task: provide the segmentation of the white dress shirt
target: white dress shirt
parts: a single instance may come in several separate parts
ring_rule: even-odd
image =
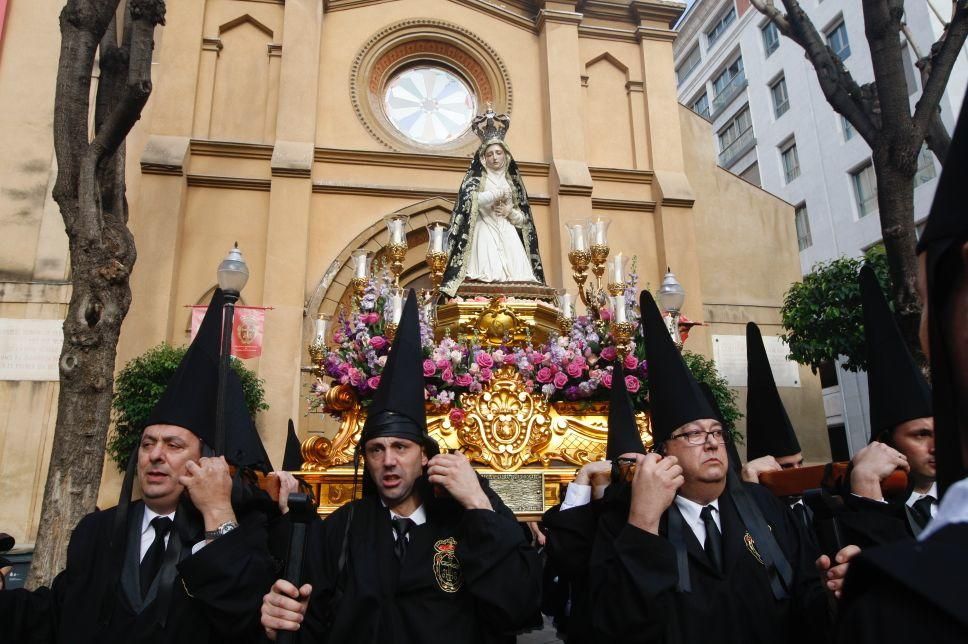
[[[409,518],[415,524],[414,527],[422,525],[427,522],[426,513],[423,505],[419,505],[409,517],[406,517],[391,510],[390,511],[390,516],[391,520],[398,518]],[[397,534],[396,530],[391,529],[395,542],[397,538]],[[408,542],[410,541],[408,533]]]
[[[705,506],[690,500],[678,494],[675,498],[675,504],[679,509],[686,523],[692,530],[701,546],[705,545],[706,535],[706,529],[700,514],[702,510]],[[722,531],[721,519],[717,499],[708,504],[713,507],[713,518],[718,528]]]
[[[567,486],[565,497],[559,510],[564,511],[571,508],[585,505],[590,503],[592,494],[592,486],[580,484],[573,482]]]
[[[154,540],[155,536],[155,531],[151,523],[153,519],[160,516],[165,516],[174,522],[175,512],[164,515],[160,515],[149,508],[145,505],[141,531],[140,554],[139,561],[143,560],[144,556]],[[167,533],[164,539],[166,549],[170,538],[171,530]]]
[[[968,523],[968,478],[963,478],[949,487],[939,505],[937,514],[917,537],[922,541],[946,526],[958,523]]]
[[[920,493],[916,491],[912,491],[912,493],[905,503],[909,507],[913,507],[915,503],[925,496],[931,495],[937,502],[931,504],[930,509],[931,516],[932,518],[936,516],[938,511],[938,492],[937,483],[933,483],[929,490],[925,493]]]

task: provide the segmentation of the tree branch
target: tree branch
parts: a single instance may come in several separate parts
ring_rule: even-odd
[[[968,36],[968,3],[962,2],[956,4],[952,17],[938,41],[932,47],[930,57],[930,68],[927,81],[923,85],[922,94],[916,106],[913,119],[915,127],[925,131],[937,108],[948,82],[952,68]]]

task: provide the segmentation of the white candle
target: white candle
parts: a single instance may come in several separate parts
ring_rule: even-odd
[[[610,259],[610,283],[617,284],[625,283],[624,267],[625,268],[625,258],[621,252],[619,252]]]
[[[610,222],[609,220],[603,218],[599,218],[591,223],[592,233],[592,243],[596,245],[607,245],[607,232]]]
[[[433,253],[439,253],[444,252],[445,244],[446,227],[439,223],[428,226],[429,238],[429,251]]]
[[[558,295],[559,308],[562,316],[565,319],[573,319],[575,314],[574,305],[574,295],[567,292],[565,292]]]
[[[394,291],[391,295],[391,321],[396,324],[398,324],[402,316],[403,304],[403,296],[402,291]]]
[[[390,221],[390,243],[393,244],[399,245],[403,243],[404,236],[403,221],[399,219],[394,219]]]
[[[616,323],[625,323],[627,320],[626,306],[625,297],[620,295],[611,297],[613,310],[613,321]]]
[[[584,251],[588,249],[587,236],[587,221],[580,221],[571,223],[566,225],[567,230],[569,231],[571,244],[571,251]]]
[[[370,260],[368,251],[361,249],[353,252],[352,258],[354,265],[354,275],[356,278],[367,279],[369,276],[369,268]]]
[[[316,342],[325,343],[326,336],[328,335],[328,329],[330,320],[329,316],[321,315],[315,320],[315,332]]]

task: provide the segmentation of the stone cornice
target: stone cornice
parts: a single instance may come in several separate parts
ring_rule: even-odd
[[[644,184],[648,185],[652,183],[654,178],[654,172],[645,170],[634,170],[613,168],[591,167],[589,170],[592,179],[596,181]]]
[[[581,13],[566,11],[543,9],[538,14],[536,24],[538,32],[542,31],[546,23],[553,23],[578,25],[582,22],[583,16]]]
[[[408,153],[384,151],[350,150],[317,147],[315,151],[315,162],[382,166],[463,172],[467,170],[470,161],[468,157]],[[547,163],[519,161],[518,166],[522,175],[529,176],[548,177],[550,169]]]
[[[608,40],[637,43],[638,41],[637,33],[635,29],[623,29],[593,25],[579,25],[579,36],[582,37],[603,40]]]
[[[593,197],[591,201],[593,209],[606,210],[624,211],[647,212],[654,212],[656,205],[654,201],[625,200]]]
[[[419,199],[425,199],[437,197],[454,201],[457,197],[457,190],[445,190],[404,186],[327,181],[313,182],[313,192],[319,194],[332,194],[383,197],[397,197]],[[546,206],[550,204],[550,199],[547,195],[535,194],[529,194],[528,199],[532,205]]]
[[[191,187],[204,187],[239,190],[270,191],[271,185],[271,181],[267,179],[259,179],[235,177],[189,174],[187,177],[187,184]]]
[[[672,198],[670,197],[661,199],[661,205],[673,207],[692,208],[695,201],[694,199],[678,198]]]
[[[639,22],[652,21],[668,25],[674,23],[683,13],[686,7],[686,3],[666,0],[631,0],[629,4],[632,12],[635,17]]]
[[[455,3],[489,15],[502,21],[515,26],[532,32],[536,31],[534,15],[537,13],[532,0],[505,0],[499,3],[486,0],[449,0]],[[333,12],[347,10],[394,1],[396,0],[324,0],[324,11]]]
[[[648,40],[673,43],[677,37],[677,33],[670,29],[663,29],[641,26],[637,28],[636,33],[639,40]]]
[[[218,157],[256,159],[271,160],[274,147],[270,144],[259,144],[196,139],[192,139],[190,148],[192,155]]]

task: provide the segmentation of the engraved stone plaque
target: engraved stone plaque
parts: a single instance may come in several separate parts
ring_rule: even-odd
[[[746,387],[747,383],[746,335],[713,335],[713,346],[714,360],[719,374],[725,378],[731,387]],[[797,363],[787,359],[789,349],[778,336],[763,336],[764,345],[777,387],[800,387],[799,368]]]
[[[62,320],[52,319],[24,319],[0,318],[0,380],[29,381],[59,381],[58,363],[63,341]]]
[[[489,482],[491,487],[511,510],[517,514],[526,513],[542,513],[544,509],[544,475],[540,473],[481,473]]]

